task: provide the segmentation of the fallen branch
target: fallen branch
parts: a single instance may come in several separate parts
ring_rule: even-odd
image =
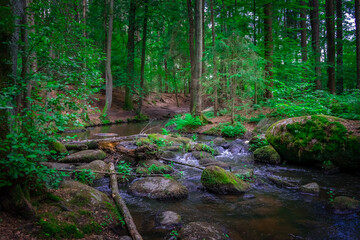
[[[142,238],[138,231],[130,213],[124,201],[121,197],[119,193],[117,179],[114,164],[110,162],[110,183],[112,192],[112,196],[121,212],[125,222],[128,230],[133,240],[142,240]]]
[[[113,173],[112,172],[100,171],[92,170],[93,173],[101,174],[112,175],[110,174],[116,174],[117,176],[126,177],[159,177],[164,175],[162,174],[143,174],[137,173],[129,175],[125,175],[120,173],[115,172]],[[82,169],[57,169],[57,171],[66,172],[82,172]],[[173,176],[170,174],[169,174],[169,175]]]
[[[102,141],[111,142],[115,142],[128,139],[140,138],[147,137],[147,134],[137,134],[135,135],[126,136],[118,137],[107,138],[99,139],[89,139],[85,140],[71,141],[64,141],[64,143],[69,144],[79,144],[91,142],[104,142]]]
[[[177,164],[186,166],[196,168],[202,170],[206,169],[205,168],[198,166],[190,164],[180,162],[169,159],[163,158],[159,158],[162,160],[168,162]]]

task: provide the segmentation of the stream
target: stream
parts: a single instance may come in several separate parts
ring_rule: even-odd
[[[248,150],[244,140],[235,140],[240,148],[239,152],[235,154],[226,149],[219,148],[220,153],[216,159],[230,164],[232,171],[243,168],[250,168],[254,170],[255,179],[251,183],[252,189],[243,195],[218,195],[207,192],[200,183],[201,170],[174,164],[174,168],[181,177],[177,180],[181,182],[189,189],[189,195],[185,200],[171,201],[160,201],[129,195],[127,191],[127,186],[122,186],[121,195],[126,202],[140,233],[144,239],[169,239],[169,230],[156,229],[155,216],[164,211],[173,211],[181,215],[183,225],[190,222],[199,221],[214,223],[221,226],[230,239],[249,239],[253,240],[260,239],[360,239],[360,220],[359,215],[355,214],[342,215],[336,214],[326,207],[328,202],[332,197],[328,192],[333,191],[336,196],[342,195],[354,197],[359,200],[360,186],[360,175],[345,173],[340,173],[328,175],[318,169],[287,165],[278,166],[253,163],[253,156]],[[312,182],[316,182],[320,185],[321,191],[319,195],[304,194],[294,189],[280,188],[268,180],[266,176],[277,176],[283,179],[291,180],[302,185]],[[103,132],[109,132],[121,135],[129,135],[139,133],[146,124],[123,124],[89,129],[82,139],[91,137],[92,133]],[[189,153],[177,153],[175,160],[186,163],[198,165],[197,160]],[[97,182],[98,189],[106,193],[110,192],[108,177]],[[160,131],[165,122],[154,122],[152,132]],[[205,136],[199,136],[197,142],[209,143],[214,137]]]

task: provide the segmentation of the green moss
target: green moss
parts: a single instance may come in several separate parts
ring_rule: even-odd
[[[215,166],[216,170],[217,171],[210,171],[206,169],[204,171],[201,177],[201,181],[209,185],[220,184],[235,184],[237,183],[236,179],[227,173],[224,169],[217,166]]]
[[[94,233],[98,234],[102,232],[102,226],[94,221],[91,221],[89,224],[85,224],[85,225],[81,227],[82,232],[85,234],[90,234]]]
[[[51,238],[59,239],[68,238],[76,238],[76,239],[85,237],[84,236],[84,234],[73,224],[64,222],[60,222],[54,218],[41,218],[38,223],[41,229],[40,231],[40,235]]]
[[[85,196],[80,195],[76,195],[70,202],[70,203],[80,207],[88,206],[90,203],[90,199]]]
[[[263,147],[262,147],[255,150],[254,153],[254,160],[259,162],[275,164],[280,164],[281,162],[281,158],[280,156],[272,146],[268,145]]]
[[[217,154],[217,151],[213,148],[205,144],[199,143],[201,144],[196,144],[194,148],[197,151],[203,151],[213,154],[211,155]]]
[[[78,211],[79,215],[81,215],[91,217],[93,216],[92,212],[88,211],[89,210],[79,209]]]
[[[50,145],[50,149],[56,151],[58,153],[67,153],[67,150],[64,144],[60,143],[62,142],[54,141],[56,142],[51,142]]]

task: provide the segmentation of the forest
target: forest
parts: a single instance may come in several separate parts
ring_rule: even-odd
[[[0,225],[1,239],[187,239],[360,239],[360,0],[170,0],[0,0]]]

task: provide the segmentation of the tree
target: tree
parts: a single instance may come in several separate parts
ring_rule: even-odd
[[[336,56],[337,61],[336,72],[337,92],[341,94],[342,93],[344,89],[343,76],[343,25],[343,17],[342,0],[336,0],[336,27],[337,31],[336,36]]]
[[[302,62],[306,62],[307,60],[307,38],[306,29],[307,31],[306,24],[306,12],[305,3],[304,1],[300,1],[301,9],[300,15],[301,21],[300,19],[301,37],[301,48],[302,58]]]
[[[127,53],[127,82],[125,88],[125,98],[124,109],[129,110],[133,109],[132,96],[131,98],[132,85],[134,74],[134,70],[135,48],[135,18],[137,5],[136,0],[130,0],[129,18],[128,32]]]
[[[334,9],[334,0],[326,0],[326,17],[327,43],[328,65],[329,65],[327,70],[328,74],[328,81],[327,85],[329,90],[330,90],[330,93],[334,94],[336,93],[335,78],[335,40]]]
[[[194,42],[194,31],[195,27],[193,15],[192,5],[191,0],[187,0],[188,19],[189,23],[189,35],[188,33],[189,39],[189,49],[190,57],[191,75],[189,87],[190,97],[190,110],[191,112],[195,101],[194,98],[195,96],[193,90],[193,79],[195,75],[194,71],[195,69],[195,61]]]
[[[212,38],[213,56],[213,70],[214,88],[214,116],[217,116],[218,108],[218,88],[217,69],[216,61],[215,48],[215,27],[214,16],[213,1],[215,0],[211,0],[210,4],[211,12],[211,18],[212,34]]]
[[[273,47],[272,26],[272,3],[266,3],[264,6],[264,29],[265,35],[264,39],[265,53],[265,59],[267,63],[266,62],[265,69],[265,76],[267,81],[267,85],[268,85],[265,93],[265,97],[268,98],[273,98],[273,94],[271,90],[273,86],[273,71],[272,73],[273,61],[272,57],[273,55]]]
[[[312,47],[314,55],[315,64],[316,80],[316,89],[319,90],[322,88],[321,79],[321,70],[320,61],[321,57],[320,42],[320,30],[319,9],[319,1],[317,0],[310,0],[310,8],[311,6],[310,14],[311,26],[312,32],[311,30],[312,36]]]
[[[106,68],[105,73],[106,79],[106,101],[105,106],[103,110],[103,114],[107,113],[111,109],[112,101],[113,83],[111,67],[111,49],[112,39],[113,25],[114,5],[114,0],[110,0],[109,20],[108,35],[107,39],[106,56]]]
[[[356,31],[355,36],[356,34],[356,60],[357,78],[357,88],[360,89],[360,0],[355,0],[355,17]]]

